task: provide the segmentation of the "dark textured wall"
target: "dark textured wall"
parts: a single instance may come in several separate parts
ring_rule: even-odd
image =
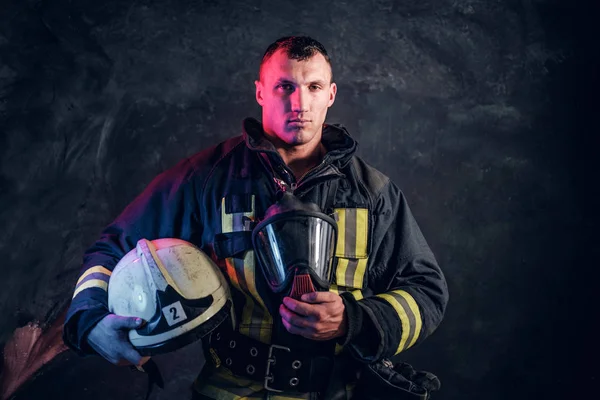
[[[239,133],[243,116],[260,116],[253,85],[261,55],[269,43],[288,34],[307,34],[321,40],[332,56],[339,95],[327,118],[330,123],[343,123],[360,143],[359,154],[394,180],[402,188],[447,277],[451,298],[445,321],[428,341],[403,355],[413,366],[439,374],[443,387],[434,399],[481,399],[570,398],[597,380],[597,371],[585,370],[587,359],[580,356],[590,324],[587,308],[593,306],[586,287],[592,281],[595,223],[593,209],[596,199],[592,139],[599,125],[584,125],[593,100],[584,90],[596,81],[583,77],[587,71],[595,71],[597,48],[576,36],[583,31],[592,43],[590,11],[552,0],[462,0],[418,1],[366,0],[342,2],[192,1],[3,1],[0,9],[0,254],[4,284],[0,294],[0,342],[6,341],[15,328],[32,320],[52,321],[70,300],[82,253],[104,227],[153,177],[182,158]],[[145,377],[95,358],[81,359],[67,351],[52,362],[15,397],[20,400],[37,398],[142,399]],[[200,366],[199,348],[159,358],[168,380],[166,390],[153,393],[153,399],[168,399],[185,392]]]

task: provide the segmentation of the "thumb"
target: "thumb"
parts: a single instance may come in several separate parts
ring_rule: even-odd
[[[139,328],[143,324],[143,320],[138,317],[132,317],[116,316],[113,321],[113,327],[117,329],[132,329]]]
[[[308,303],[315,304],[328,303],[335,302],[340,296],[332,292],[326,292],[328,291],[322,292],[316,291],[312,292],[306,293],[301,296],[301,301]]]
[[[319,292],[308,292],[310,293],[306,293],[301,296],[301,301],[313,304],[322,302],[323,300],[322,296],[319,296]]]

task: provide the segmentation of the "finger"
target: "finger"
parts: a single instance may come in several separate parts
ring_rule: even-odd
[[[289,333],[296,333],[294,332],[296,328],[291,325],[288,321],[283,318],[282,319],[282,323],[286,329]]]
[[[141,318],[133,317],[126,317],[114,315],[114,317],[110,319],[110,323],[114,329],[133,329],[137,328],[141,326],[143,321]]]
[[[313,304],[324,303],[328,303],[337,301],[340,296],[338,294],[331,292],[313,292],[309,293],[306,293],[301,296],[301,301],[304,302]]]
[[[321,333],[316,331],[313,327],[299,327],[295,325],[291,324],[284,320],[281,321],[288,332],[313,340],[318,341],[322,341],[330,339],[325,335]]]
[[[315,305],[296,300],[292,298],[288,297],[284,297],[283,304],[290,310],[299,315],[309,317],[318,317],[319,311],[315,306]]]
[[[126,360],[130,363],[134,365],[138,366],[142,365],[143,358],[142,357],[133,347],[129,346],[128,348],[124,349],[121,353],[122,358]]]
[[[281,316],[283,320],[292,325],[299,327],[307,327],[311,326],[311,322],[306,317],[299,315],[288,309],[285,305],[281,305],[279,311]]]
[[[314,334],[315,333],[306,328],[302,328],[297,326],[290,323],[284,319],[282,319],[282,322],[287,331],[290,333],[302,336],[311,339]]]

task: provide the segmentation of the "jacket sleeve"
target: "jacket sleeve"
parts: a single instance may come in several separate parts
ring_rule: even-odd
[[[63,330],[63,340],[72,350],[81,355],[95,353],[86,342],[85,338],[94,325],[109,314],[107,288],[112,271],[120,259],[136,246],[137,241],[142,238],[153,240],[158,238],[175,237],[192,242],[198,242],[201,233],[193,175],[193,170],[187,158],[171,169],[157,176],[135,200],[127,206],[119,216],[103,230],[99,238],[84,254],[82,268],[72,296],[71,304],[68,308]]]
[[[367,270],[367,287],[359,293],[343,293],[342,297],[345,305],[349,323],[349,328],[343,344],[349,347],[353,355],[363,362],[374,362],[397,354],[420,343],[434,331],[442,320],[448,299],[447,285],[443,273],[416,222],[402,193],[390,180],[384,187],[376,202],[373,214],[372,249]]]

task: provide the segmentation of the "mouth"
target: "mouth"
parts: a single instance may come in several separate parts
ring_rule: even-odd
[[[292,119],[288,120],[288,123],[307,123],[311,121],[307,119],[303,119],[295,118],[297,119]]]

